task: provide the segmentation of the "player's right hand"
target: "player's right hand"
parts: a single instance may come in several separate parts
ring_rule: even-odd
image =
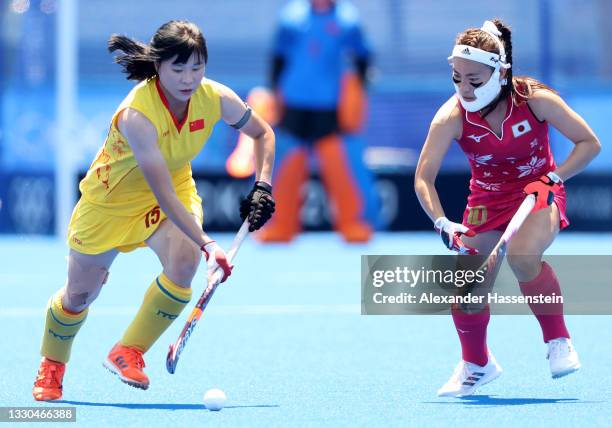
[[[456,251],[461,254],[475,255],[478,254],[478,250],[469,246],[465,245],[461,239],[461,235],[465,235],[469,237],[475,236],[476,232],[461,224],[452,222],[445,217],[440,217],[435,221],[434,226],[435,230],[440,234],[442,240],[447,248],[451,250]]]
[[[272,186],[266,182],[260,181],[256,181],[251,191],[240,203],[240,214],[243,221],[248,218],[249,224],[249,231],[252,232],[261,228],[271,217],[275,210],[275,201],[272,195]]]
[[[221,283],[225,282],[227,278],[231,275],[232,270],[234,266],[229,263],[226,255],[223,249],[214,241],[210,241],[207,243],[202,245],[201,248],[204,254],[209,268],[209,272],[214,272],[217,267],[221,268],[224,274],[222,280],[221,278]]]

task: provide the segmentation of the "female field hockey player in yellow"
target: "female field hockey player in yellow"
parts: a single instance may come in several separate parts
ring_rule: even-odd
[[[62,397],[62,380],[74,338],[86,318],[89,306],[96,298],[107,279],[110,266],[119,252],[128,252],[146,244],[157,254],[164,271],[153,280],[135,317],[104,362],[105,367],[131,386],[147,389],[150,381],[143,371],[143,356],[189,302],[192,294],[190,284],[200,263],[202,251],[208,262],[217,264],[224,272],[224,281],[232,271],[224,252],[202,229],[203,211],[191,172],[190,162],[202,149],[216,122],[221,119],[254,139],[257,169],[255,186],[240,205],[241,217],[249,219],[251,230],[259,229],[270,217],[275,208],[270,186],[274,155],[274,134],[270,127],[228,87],[203,77],[208,54],[205,39],[196,25],[185,21],[171,21],[160,27],[148,45],[117,35],[110,37],[108,50],[124,52],[115,59],[129,78],[140,82],[127,96],[113,115],[107,139],[80,185],[82,196],[74,210],[68,230],[69,257],[67,283],[49,301],[41,349],[42,359],[33,390],[35,400],[56,400]]]

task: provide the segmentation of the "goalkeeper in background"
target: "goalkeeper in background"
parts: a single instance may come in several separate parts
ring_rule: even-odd
[[[364,89],[366,74],[371,58],[371,53],[363,34],[357,9],[346,0],[292,0],[282,10],[273,48],[271,85],[277,96],[277,110],[281,114],[278,129],[278,166],[273,180],[278,202],[275,219],[258,235],[263,241],[288,242],[301,231],[300,210],[303,201],[301,189],[308,177],[310,151],[316,155],[322,180],[331,203],[334,227],[347,242],[368,242],[372,232],[371,207],[375,202],[373,178],[363,163],[361,143],[354,136],[362,126],[365,100]],[[346,63],[347,56],[352,62]]]

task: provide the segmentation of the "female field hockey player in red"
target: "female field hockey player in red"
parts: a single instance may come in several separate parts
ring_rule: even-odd
[[[190,286],[203,255],[212,268],[215,262],[224,272],[224,281],[232,271],[224,252],[202,229],[203,210],[192,176],[190,162],[202,149],[217,122],[221,119],[254,139],[256,158],[256,181],[252,191],[240,204],[241,217],[249,219],[251,231],[260,228],[270,217],[275,208],[270,186],[274,155],[274,134],[270,127],[228,87],[203,77],[208,54],[205,39],[196,25],[185,21],[171,21],[160,27],[148,45],[123,36],[111,36],[108,50],[124,52],[116,58],[129,79],[140,82],[127,96],[113,115],[107,139],[80,184],[81,197],[73,212],[68,232],[69,257],[67,283],[49,301],[41,349],[42,359],[33,390],[35,400],[56,400],[62,397],[62,380],[74,338],[84,322],[90,305],[98,295],[108,276],[110,266],[119,252],[126,252],[142,246],[149,246],[160,259],[163,270],[152,282],[135,317],[121,338],[107,356],[104,365],[124,382],[135,387],[147,389],[150,381],[143,371],[143,355],[177,317],[190,300],[192,292]]]
[[[563,183],[584,169],[600,150],[600,143],[585,121],[569,107],[554,90],[531,78],[512,76],[512,46],[510,29],[499,20],[485,22],[481,29],[469,29],[459,34],[449,60],[456,92],[439,110],[433,120],[418,163],[415,179],[415,189],[422,206],[434,223],[446,246],[462,254],[490,253],[527,193],[535,195],[536,205],[507,248],[508,261],[524,295],[561,295],[559,284],[552,267],[541,261],[541,256],[559,232],[570,224],[566,215],[566,197]],[[453,306],[452,316],[461,343],[462,359],[449,380],[437,393],[441,396],[464,396],[473,394],[477,388],[499,376],[501,369],[486,344],[486,331],[490,316],[489,306],[478,313],[468,314]],[[468,199],[462,223],[455,223],[446,218],[434,185],[442,160],[453,139],[457,141],[469,159],[472,175]],[[548,345],[548,357],[553,378],[566,375],[578,369],[580,364],[564,321],[562,305],[530,304],[540,324],[544,340]],[[559,167],[554,161],[549,144],[549,124],[576,145],[569,156]]]

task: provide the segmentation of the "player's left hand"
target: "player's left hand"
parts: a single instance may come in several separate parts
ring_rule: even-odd
[[[264,181],[256,181],[253,188],[247,196],[241,200],[240,207],[240,214],[243,221],[248,218],[249,224],[249,231],[252,232],[261,228],[271,217],[275,210],[275,201],[272,195],[272,186]]]
[[[552,172],[550,172],[542,176],[537,180],[530,183],[523,189],[524,193],[528,195],[533,194],[536,198],[536,202],[532,212],[535,212],[541,209],[546,208],[552,204],[555,195],[561,188],[562,181],[560,177]]]
[[[232,270],[234,266],[229,263],[226,255],[223,249],[214,241],[210,241],[202,246],[201,249],[203,251],[206,260],[209,267],[209,272],[214,272],[217,268],[221,268],[224,274],[222,280],[221,278],[221,283],[226,281],[226,280],[231,274]]]

